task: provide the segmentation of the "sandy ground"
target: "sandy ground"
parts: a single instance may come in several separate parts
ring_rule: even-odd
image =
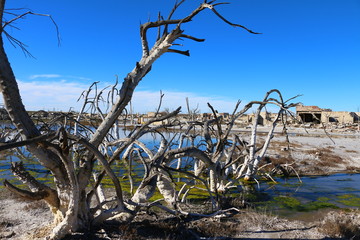
[[[284,159],[294,166],[300,174],[329,174],[337,172],[360,172],[360,135],[357,133],[348,134],[340,133],[332,133],[332,139],[328,138],[322,130],[311,130],[308,135],[304,130],[294,129],[289,129],[290,149],[287,145],[285,136],[280,134],[276,134],[273,140],[269,153],[270,159],[277,160]],[[33,233],[47,226],[52,222],[52,218],[45,204],[40,202],[28,202],[17,198],[3,188],[0,192],[0,239],[34,239]],[[224,238],[225,235],[217,239],[259,239],[322,239],[332,237],[325,232],[319,230],[320,222],[307,222],[291,221],[274,217],[253,214],[253,224],[249,221],[243,221],[244,217],[239,215],[238,220],[232,221],[236,223],[236,233],[230,238]],[[218,220],[214,219],[209,219],[200,224],[213,224],[218,225]],[[121,239],[118,235],[117,237],[107,239]],[[268,130],[264,128],[263,131]]]
[[[35,202],[27,201],[18,198],[6,190],[2,189],[0,191],[0,203],[1,201],[0,210],[0,239],[32,239],[25,237],[38,229],[49,225],[52,221],[52,215],[44,202]]]
[[[197,220],[188,225],[189,229],[197,229],[197,234],[188,236],[184,239],[322,239],[328,236],[319,230],[318,226],[320,222],[313,222],[291,221],[274,216],[249,211],[234,215],[229,219],[213,218]],[[45,204],[28,202],[16,198],[12,195],[0,190],[3,196],[7,195],[7,199],[1,199],[0,216],[0,239],[28,240],[41,239],[48,234],[52,218]],[[156,231],[162,231],[160,234],[155,232],[158,227],[140,223],[144,220],[142,219],[130,225],[135,228],[143,228],[143,233],[130,237],[133,233],[133,230],[129,230],[127,225],[123,233],[112,233],[111,229],[97,234],[92,239],[173,239],[172,234],[182,230],[172,229],[172,226],[167,226],[160,222],[161,227]],[[88,235],[83,237],[78,237],[75,239],[89,239]],[[163,232],[164,226],[169,232]],[[200,235],[205,236],[212,236],[210,237],[196,237]]]

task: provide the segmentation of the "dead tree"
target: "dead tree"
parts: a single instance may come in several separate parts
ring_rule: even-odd
[[[168,52],[172,52],[189,56],[189,51],[173,49],[178,39],[187,39],[200,42],[205,40],[185,34],[182,27],[203,11],[210,10],[220,19],[231,26],[242,28],[251,33],[256,33],[241,25],[231,23],[217,11],[216,7],[225,3],[213,1],[204,1],[193,11],[183,18],[179,19],[173,19],[174,12],[183,4],[184,0],[177,2],[167,18],[160,16],[157,21],[142,24],[140,28],[140,34],[142,46],[142,56],[133,69],[124,79],[116,100],[107,114],[91,136],[87,138],[67,132],[65,127],[59,127],[56,132],[41,132],[36,126],[27,113],[21,99],[16,79],[4,49],[3,36],[5,36],[20,46],[26,51],[23,44],[8,34],[7,29],[13,23],[21,19],[26,15],[36,14],[32,12],[26,12],[18,14],[10,14],[11,20],[6,20],[5,0],[0,0],[0,18],[2,22],[0,29],[1,34],[0,43],[0,89],[3,95],[5,106],[13,123],[21,135],[22,140],[17,143],[1,147],[2,149],[19,146],[25,146],[37,159],[39,163],[52,172],[55,184],[54,188],[42,184],[34,178],[19,164],[13,166],[13,172],[30,187],[30,191],[24,190],[5,182],[5,186],[12,191],[30,199],[37,200],[43,199],[47,202],[54,215],[54,226],[50,239],[59,239],[72,232],[87,230],[93,224],[100,223],[107,219],[120,215],[125,215],[125,219],[130,219],[136,214],[136,210],[147,197],[146,193],[156,185],[164,195],[170,195],[167,187],[170,183],[168,176],[161,168],[149,167],[146,177],[132,198],[132,203],[124,201],[121,185],[111,168],[112,159],[107,159],[99,149],[100,145],[104,143],[112,127],[131,99],[134,91],[139,83],[151,69],[153,64],[159,57]],[[103,175],[107,175],[114,184],[116,207],[107,210],[106,202],[100,200],[96,208],[91,208],[90,203],[94,198],[96,190],[100,183]],[[144,166],[154,163],[160,163],[165,159],[177,154],[166,152],[166,141],[164,140],[157,153],[153,156],[148,152],[151,163],[145,161]],[[208,165],[212,171],[216,172],[215,163],[210,163],[208,158],[199,151],[193,149],[186,152],[187,154],[196,156]],[[158,29],[158,35],[153,46],[149,46],[148,37],[148,31],[154,28]],[[92,182],[94,164],[101,164],[104,173],[96,177],[96,183]],[[137,138],[132,136],[122,144],[121,151],[126,150],[130,145],[135,144]],[[93,189],[88,192],[87,188],[93,183]],[[119,153],[115,151],[113,156]],[[148,151],[143,147],[144,152]]]

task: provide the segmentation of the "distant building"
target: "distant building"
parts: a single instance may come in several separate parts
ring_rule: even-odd
[[[277,114],[278,113],[263,112],[262,111],[258,117],[258,121],[257,124],[265,126],[270,125],[276,120]],[[251,124],[253,123],[253,119],[255,119],[255,113],[251,113],[253,114],[248,114],[241,117],[241,119],[244,123]]]
[[[147,115],[148,118],[154,118],[156,116],[156,112],[148,112]]]
[[[299,120],[304,123],[320,123],[323,110],[317,106],[310,106],[298,105],[296,108],[296,113]]]
[[[317,106],[308,106],[300,105],[296,107],[296,113],[298,120],[299,120],[304,123],[312,123],[319,124],[320,122],[325,123],[330,123],[349,124],[358,123],[360,114],[359,112],[337,111],[333,111],[330,109],[322,109]]]

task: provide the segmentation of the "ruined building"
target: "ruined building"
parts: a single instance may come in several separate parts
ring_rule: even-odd
[[[358,123],[359,123],[359,119],[360,113],[358,112],[337,111],[333,111],[330,109],[324,109],[320,108],[317,106],[310,106],[298,105],[296,108],[296,112],[297,118],[303,122],[304,123],[312,123],[319,124],[320,122],[325,123],[351,124]]]

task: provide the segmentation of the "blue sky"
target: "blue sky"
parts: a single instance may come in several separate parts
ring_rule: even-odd
[[[193,22],[182,26],[187,34],[207,40],[202,43],[185,40],[178,49],[190,51],[190,57],[169,53],[162,56],[154,65],[152,70],[139,85],[133,98],[133,107],[135,112],[153,111],[157,106],[160,89],[165,95],[162,106],[173,109],[180,105],[185,106],[185,98],[189,97],[192,108],[198,104],[202,112],[207,112],[206,102],[210,102],[221,112],[231,112],[237,101],[241,100],[245,103],[252,100],[261,100],[268,90],[278,88],[286,99],[302,93],[302,96],[296,100],[306,105],[317,105],[322,108],[329,108],[335,111],[360,111],[360,0],[304,0],[300,1],[286,0],[231,0],[231,4],[219,6],[217,10],[231,21],[244,25],[253,30],[263,34],[253,35],[241,29],[234,28],[225,24],[209,11],[204,12],[196,17]],[[139,25],[150,19],[155,20],[159,11],[166,17],[175,2],[171,0],[109,0],[101,2],[93,0],[50,0],[19,0],[15,1],[7,0],[6,8],[26,7],[34,12],[51,14],[59,27],[62,45],[58,46],[55,27],[47,17],[30,16],[18,21],[16,25],[21,30],[7,29],[13,36],[28,45],[28,49],[35,58],[25,57],[20,48],[13,48],[7,41],[6,49],[20,87],[25,107],[30,110],[67,110],[72,107],[79,111],[80,104],[75,102],[80,95],[93,81],[100,81],[100,86],[106,86],[114,82],[116,74],[121,81],[141,57],[141,48],[139,34]],[[177,12],[176,17],[183,17],[196,8],[201,1],[189,0]]]

